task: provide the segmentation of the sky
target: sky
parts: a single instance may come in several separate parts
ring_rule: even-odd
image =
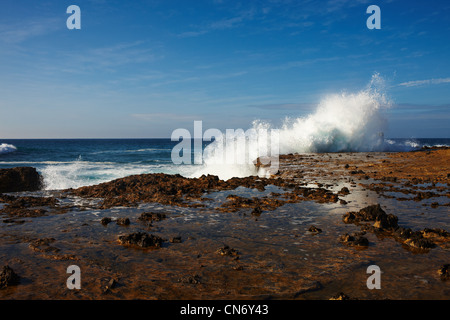
[[[385,136],[393,138],[450,138],[450,2],[446,1],[282,0],[140,0],[132,1],[100,0],[12,0],[1,0],[0,8],[0,139],[31,138],[168,138],[177,127],[192,130],[194,120],[203,120],[203,128],[249,128],[253,120],[260,119],[278,125],[287,117],[303,117],[313,112],[318,103],[327,95],[342,92],[358,92],[368,84],[373,74],[379,73],[385,81],[387,94],[393,103],[386,113],[388,128]],[[369,5],[377,5],[381,11],[380,29],[369,29],[365,23],[371,15],[366,12]],[[68,29],[66,22],[71,17],[66,8],[76,4],[81,10],[81,29]]]

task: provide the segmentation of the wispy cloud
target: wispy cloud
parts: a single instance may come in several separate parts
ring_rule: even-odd
[[[190,115],[173,113],[141,113],[137,114],[131,114],[131,117],[134,118],[150,122],[154,122],[161,123],[161,121],[165,122],[184,121],[191,121],[198,120],[199,117],[194,115]]]
[[[248,105],[248,107],[261,109],[268,110],[289,110],[306,111],[310,111],[314,110],[317,106],[317,104],[311,103],[281,103],[277,104],[268,104],[252,105]]]
[[[0,25],[0,42],[15,44],[23,42],[31,38],[44,35],[53,32],[62,28],[61,26],[65,26],[61,19],[57,18],[47,18],[43,19],[28,21],[24,21],[19,24],[9,25]]]
[[[421,80],[417,80],[400,83],[399,86],[410,87],[420,86],[427,85],[433,85],[446,83],[450,83],[450,77],[446,78],[431,79]]]
[[[161,58],[162,57],[156,55],[153,48],[148,47],[144,41],[134,41],[136,42],[119,43],[104,47],[91,48],[85,52],[65,52],[60,54],[65,57],[65,61],[71,61],[69,67],[60,68],[62,71],[72,73],[83,73],[101,70],[106,71],[115,71],[118,67],[126,65],[149,63]]]
[[[448,104],[435,105],[427,104],[421,104],[403,103],[401,104],[397,104],[387,111],[390,119],[400,119],[404,120],[409,119],[436,119],[434,120],[450,119],[450,105]]]
[[[253,10],[249,10],[241,13],[236,16],[215,21],[209,23],[204,26],[199,27],[195,30],[188,31],[178,34],[178,37],[182,38],[193,37],[199,36],[213,31],[231,29],[239,26],[247,20],[251,19],[254,15]]]

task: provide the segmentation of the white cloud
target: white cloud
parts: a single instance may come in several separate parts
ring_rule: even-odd
[[[400,83],[399,86],[412,87],[426,85],[430,85],[446,83],[450,83],[450,77],[446,78],[431,79],[421,80],[417,80]]]

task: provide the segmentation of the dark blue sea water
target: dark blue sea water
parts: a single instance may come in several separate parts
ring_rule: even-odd
[[[171,154],[173,147],[179,143],[167,139],[72,139],[26,139],[18,140],[0,140],[0,168],[8,168],[20,166],[29,166],[34,167],[43,175],[46,189],[53,190],[97,184],[134,174],[151,173],[178,173],[185,176],[192,176],[198,169],[199,165],[176,165],[172,163]],[[450,146],[450,139],[386,139],[384,145],[384,151],[408,151],[426,146]]]

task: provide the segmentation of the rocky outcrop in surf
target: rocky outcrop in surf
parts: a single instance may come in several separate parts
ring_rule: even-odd
[[[35,168],[29,167],[15,167],[17,168],[4,169],[0,169],[0,193],[14,192],[29,191],[36,191],[40,189],[42,185],[42,180],[40,175]]]

